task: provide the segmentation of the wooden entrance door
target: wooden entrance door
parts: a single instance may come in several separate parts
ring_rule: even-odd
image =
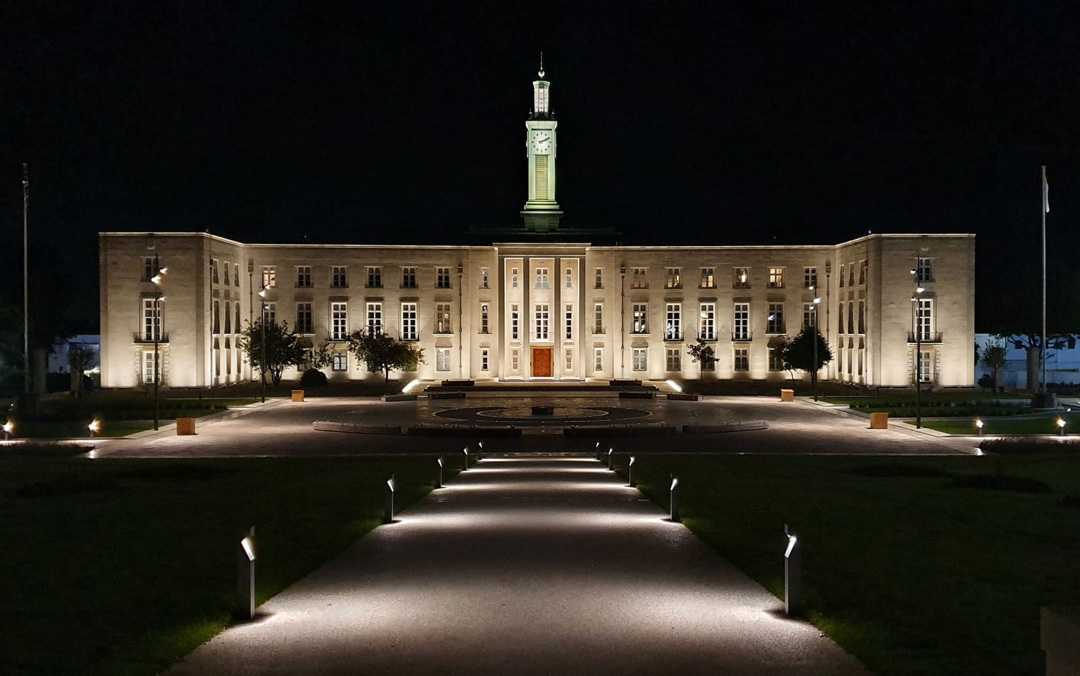
[[[552,348],[548,347],[534,347],[532,350],[532,377],[550,377],[552,374]]]

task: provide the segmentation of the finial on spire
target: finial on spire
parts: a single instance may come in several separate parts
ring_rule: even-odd
[[[542,79],[545,75],[543,64],[543,53],[540,49],[540,67],[538,72],[538,76]]]

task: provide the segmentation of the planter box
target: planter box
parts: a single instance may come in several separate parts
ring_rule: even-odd
[[[303,389],[295,389],[291,391],[291,401],[296,402],[303,402],[305,393]]]
[[[793,389],[780,389],[780,400],[783,402],[793,402],[795,399],[795,393]]]
[[[888,429],[888,413],[884,412],[874,412],[870,414],[870,429]]]
[[[196,419],[192,417],[180,417],[176,419],[176,432],[178,436],[191,435],[196,435]]]

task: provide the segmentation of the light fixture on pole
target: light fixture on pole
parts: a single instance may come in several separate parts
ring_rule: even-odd
[[[149,279],[155,285],[155,291],[152,322],[151,326],[154,350],[153,363],[154,430],[158,430],[160,421],[159,395],[160,371],[159,345],[163,326],[161,304],[164,299],[162,286],[168,268],[160,266],[159,256],[155,253],[154,260],[154,269],[158,271]]]
[[[436,458],[437,470],[437,476],[434,488],[438,489],[443,487],[443,480],[444,460],[441,455]]]
[[[13,434],[15,428],[15,424],[11,419],[7,419],[3,425],[2,428],[4,436],[4,440],[10,440]]]
[[[787,540],[787,544],[784,555],[785,561],[785,611],[788,616],[796,615],[802,612],[801,595],[801,549],[798,537],[785,523],[784,530]]]
[[[396,489],[396,482],[395,475],[391,474],[385,482],[384,497],[384,504],[383,523],[386,524],[392,523],[394,519],[394,500]]]
[[[811,306],[811,314],[813,338],[813,358],[811,378],[812,382],[813,398],[815,402],[818,401],[817,381],[819,365],[818,362],[818,306],[821,302],[821,297],[814,297]],[[815,291],[815,286],[811,284],[810,289],[812,295]]]
[[[261,312],[259,325],[260,329],[261,350],[260,363],[261,401],[265,404],[266,396],[266,355],[267,329],[266,322],[267,318],[266,299],[268,294],[267,287],[263,286],[259,292]]]
[[[607,467],[609,471],[614,471],[613,462],[613,454],[614,450],[613,447],[609,449],[607,455]]]
[[[237,583],[236,614],[240,619],[249,620],[253,619],[255,611],[255,565],[256,557],[254,537],[256,532],[253,525],[239,542],[237,550]]]
[[[976,431],[978,436],[983,436],[984,421],[980,418],[976,418],[975,423]]]
[[[669,491],[669,497],[670,519],[673,522],[680,522],[681,519],[678,500],[679,492],[679,481],[678,476],[672,475]]]
[[[91,438],[97,437],[101,430],[101,423],[99,419],[95,418],[87,425]]]
[[[461,471],[464,472],[469,469],[469,450],[467,446],[463,448],[464,465]]]
[[[917,268],[913,268],[909,271],[913,279],[915,295],[912,296],[914,324],[915,350],[914,368],[915,374],[915,389],[916,427],[921,429],[921,379],[922,371],[921,364],[922,312],[921,295],[926,289],[918,285],[919,282]]]
[[[1067,421],[1063,417],[1059,416],[1055,421],[1058,428],[1059,434],[1061,436],[1065,436],[1066,432],[1065,432]]]
[[[628,487],[634,487],[633,472],[633,467],[636,462],[636,456],[630,456],[628,463],[627,473]]]

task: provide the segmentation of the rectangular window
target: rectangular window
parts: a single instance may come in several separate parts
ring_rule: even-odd
[[[603,371],[603,348],[597,347],[593,349],[594,355],[593,371],[598,373]]]
[[[768,281],[767,286],[770,288],[783,288],[784,284],[784,268],[780,267],[768,267]]]
[[[276,288],[276,266],[262,266],[262,288]],[[215,282],[217,281],[216,277],[217,273],[215,264],[214,268]]]
[[[276,324],[276,303],[263,303],[263,317],[266,324],[271,325]]]
[[[848,267],[849,267],[849,286],[855,286],[855,264],[851,263]]]
[[[711,267],[701,267],[701,271],[700,288],[712,289],[716,287],[715,268]]]
[[[858,354],[857,375],[862,376],[863,374],[864,354],[865,350],[859,349]]]
[[[933,339],[933,299],[918,299],[918,308],[916,324],[919,335],[919,339],[923,341],[928,341]]]
[[[564,307],[564,339],[568,341],[573,340],[573,317],[574,313],[572,304],[566,304]]]
[[[382,288],[381,272],[382,268],[378,266],[367,267],[367,288]]]
[[[765,333],[772,334],[781,334],[785,333],[784,315],[784,305],[781,303],[768,303],[767,329]]]
[[[312,270],[310,265],[305,265],[301,266],[296,266],[296,288],[308,288],[312,287]]]
[[[735,303],[733,311],[733,340],[750,340],[750,308],[749,303]]]
[[[440,334],[448,334],[452,333],[451,315],[451,303],[436,303],[436,326],[435,333]]]
[[[349,338],[348,323],[348,316],[347,303],[343,302],[333,302],[331,305],[331,340],[345,340]]]
[[[451,288],[450,267],[440,266],[435,268],[436,276],[436,288],[443,289],[447,289]]]
[[[647,268],[641,267],[634,267],[632,270],[632,289],[648,289]]]
[[[550,288],[549,269],[546,267],[538,267],[535,271],[535,284],[534,288],[539,289],[546,289]]]
[[[734,351],[734,362],[733,367],[735,372],[744,372],[749,371],[749,348],[736,348]]]
[[[215,258],[211,258],[211,275],[213,284],[218,284],[220,280],[219,277],[219,261]],[[155,274],[157,274],[155,270]]]
[[[594,289],[603,289],[603,269],[598,266],[595,270]]]
[[[634,347],[632,353],[632,371],[647,371],[647,348],[643,347]]]
[[[699,307],[699,338],[703,340],[711,341],[716,339],[715,326],[715,303],[701,303]]]
[[[566,268],[564,271],[565,289],[573,289],[573,272],[572,268]]]
[[[804,267],[804,288],[810,289],[817,287],[817,267]]]
[[[335,352],[332,357],[332,370],[335,372],[346,372],[348,368],[348,355],[344,352]]]
[[[840,264],[839,269],[839,274],[838,278],[839,282],[839,287],[845,287],[845,264]]]
[[[845,327],[844,320],[844,308],[845,306],[843,302],[839,302],[838,305],[838,333],[842,334],[845,333],[844,328]]]
[[[646,303],[636,303],[632,305],[632,333],[637,334],[648,334],[648,307]]]
[[[516,341],[520,340],[520,323],[519,304],[512,304],[510,308],[510,336],[512,341]]]
[[[573,371],[573,350],[568,349],[564,351],[564,365],[565,371],[569,372]]]
[[[151,256],[143,257],[143,270],[142,281],[146,282],[150,282],[155,275],[159,273],[155,264],[155,257]],[[213,261],[210,262],[213,266]]]
[[[665,270],[665,288],[671,289],[681,288],[681,268],[677,267],[667,267]]]
[[[331,288],[345,288],[348,286],[347,271],[347,266],[331,266]]]
[[[414,266],[402,266],[401,271],[402,275],[401,280],[401,288],[417,288],[416,267]]]
[[[666,348],[666,370],[669,372],[681,372],[681,350],[678,348]]]
[[[480,334],[489,334],[489,303],[482,303],[480,306]]]
[[[161,340],[162,336],[161,331],[162,320],[161,313],[161,303],[154,298],[143,298],[143,339],[147,341]]]
[[[536,340],[544,341],[549,340],[549,323],[550,319],[549,312],[549,305],[545,304],[537,304],[535,307],[535,331],[534,335]]]
[[[604,334],[603,323],[603,303],[594,303],[594,313],[593,334]]]
[[[221,329],[220,322],[220,302],[214,299],[212,307],[212,332],[215,334],[219,334]]]
[[[231,305],[227,300],[224,305],[224,323],[225,333],[229,334],[233,333],[232,332],[231,310],[230,312]],[[238,322],[240,317],[237,317]]]
[[[367,331],[372,335],[381,334],[383,329],[383,311],[381,302],[370,302],[366,304]]]
[[[855,333],[856,327],[854,320],[854,314],[855,302],[848,302],[847,321],[847,325],[848,333]]]
[[[450,360],[451,352],[449,348],[436,348],[436,370],[443,372],[450,371]]]
[[[223,280],[223,285],[229,285],[229,274],[230,266],[228,262],[223,262],[222,266]]]
[[[916,263],[916,276],[918,282],[930,282],[934,281],[932,259],[928,257],[918,257]]]
[[[520,355],[519,351],[515,349],[511,351],[511,371],[518,371],[520,367]]]
[[[234,277],[234,284],[236,287],[240,287],[240,269],[238,263],[234,263],[233,267]]]
[[[296,322],[296,332],[302,334],[313,334],[312,302],[304,302],[302,303],[297,303]]]
[[[859,301],[858,310],[858,333],[865,334],[865,301]]]
[[[486,289],[490,288],[490,277],[488,268],[480,268],[480,289]]]
[[[921,352],[918,367],[920,382],[924,383],[928,383],[932,382],[932,353],[927,351]]]
[[[750,279],[750,268],[746,267],[737,267],[733,269],[733,288],[750,288],[751,284]]]
[[[488,348],[482,348],[480,352],[480,370],[484,372],[489,371],[489,365],[490,353]]]
[[[401,303],[401,339],[407,341],[413,341],[417,340],[417,303]]]
[[[511,269],[511,284],[512,288],[518,288],[519,284],[519,268],[515,267]]]
[[[814,314],[816,310],[816,307],[814,303],[803,303],[803,312],[802,329],[809,329],[814,324]]]
[[[860,261],[859,274],[859,284],[865,284],[868,265],[866,260]]]
[[[142,353],[142,364],[143,368],[142,381],[145,384],[153,384],[156,372],[158,382],[160,385],[162,381],[161,374],[161,369],[162,363],[160,352],[158,355],[158,361],[155,367],[155,353],[151,350],[147,350]]]
[[[784,366],[782,356],[782,349],[770,347],[768,350],[768,370],[773,372],[782,371],[784,370]]]
[[[666,310],[665,340],[681,340],[681,303],[666,303]]]

